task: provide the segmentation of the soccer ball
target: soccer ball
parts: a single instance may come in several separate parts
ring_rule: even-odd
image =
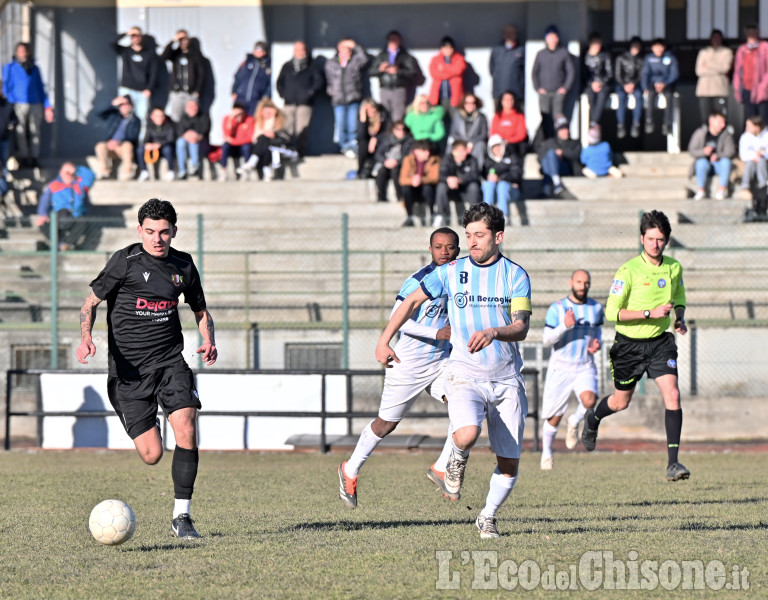
[[[93,508],[89,520],[89,528],[94,538],[99,542],[106,545],[119,545],[129,540],[135,531],[136,521],[132,508],[126,503],[120,500],[110,499],[100,503]]]

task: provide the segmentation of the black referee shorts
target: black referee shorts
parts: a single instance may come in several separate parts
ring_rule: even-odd
[[[110,402],[121,420],[128,434],[133,440],[156,425],[158,406],[161,406],[166,417],[177,410],[188,407],[201,408],[195,383],[194,375],[184,360],[141,375],[137,378],[127,379],[116,377],[108,377],[108,394]]]
[[[610,364],[616,390],[631,390],[645,372],[651,380],[669,374],[677,376],[677,348],[674,336],[671,332],[666,332],[656,337],[647,339],[633,339],[616,332],[615,341],[610,351]]]

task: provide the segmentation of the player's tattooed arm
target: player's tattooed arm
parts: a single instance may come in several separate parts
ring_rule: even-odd
[[[91,291],[89,295],[86,299],[80,311],[80,318],[81,340],[90,339],[93,326],[95,321],[97,305],[102,301]]]
[[[201,334],[204,340],[212,345],[215,345],[215,331],[213,318],[208,310],[206,309],[195,313],[196,321]]]

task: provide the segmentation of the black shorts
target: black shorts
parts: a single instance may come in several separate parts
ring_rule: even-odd
[[[162,408],[166,417],[177,410],[188,407],[201,408],[196,387],[194,375],[186,363],[182,361],[142,375],[137,378],[126,379],[109,376],[108,381],[108,393],[110,402],[121,420],[128,434],[133,440],[156,425],[158,405]]]
[[[610,364],[616,390],[632,390],[645,372],[652,379],[669,374],[677,376],[677,348],[674,336],[671,332],[666,332],[654,338],[640,340],[627,337],[617,332],[615,341],[610,351]]]

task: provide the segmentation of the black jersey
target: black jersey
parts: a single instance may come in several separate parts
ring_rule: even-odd
[[[94,294],[100,299],[107,301],[108,313],[109,375],[126,378],[134,377],[183,359],[183,336],[178,310],[179,297],[184,293],[184,300],[195,313],[207,308],[198,272],[190,255],[171,248],[167,258],[157,258],[149,255],[139,242],[116,252],[110,259],[103,270],[90,284]]]

